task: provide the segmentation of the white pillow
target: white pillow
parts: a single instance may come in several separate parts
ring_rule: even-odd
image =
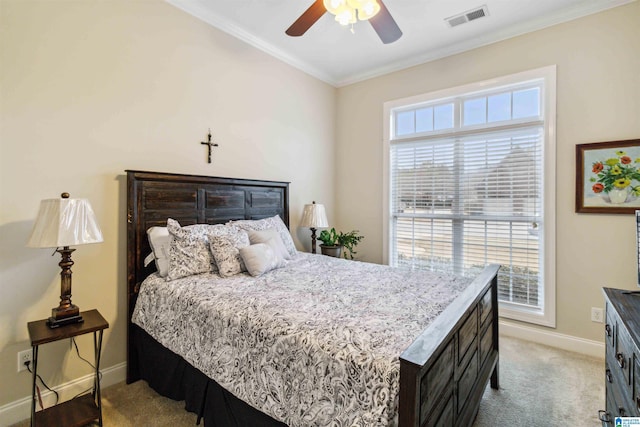
[[[169,263],[169,249],[171,245],[172,238],[166,226],[164,227],[155,226],[148,228],[147,233],[148,239],[150,244],[158,273],[162,277],[166,277],[168,273]]]
[[[279,234],[275,229],[268,229],[259,231],[255,230],[248,230],[247,233],[251,244],[265,243],[270,245],[275,252],[281,257],[286,260],[291,259],[291,256],[285,247]]]
[[[260,230],[275,229],[279,234],[284,245],[291,257],[295,257],[297,255],[297,251],[295,245],[287,227],[282,220],[279,215],[275,215],[275,216],[258,220],[247,220],[233,221],[229,223],[237,226],[245,230]]]
[[[250,275],[256,277],[275,269],[282,267],[284,264],[284,260],[278,256],[271,246],[265,243],[258,243],[260,244],[251,245],[240,249],[239,252]]]

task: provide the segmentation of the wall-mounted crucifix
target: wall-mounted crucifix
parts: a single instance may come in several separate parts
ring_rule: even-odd
[[[217,143],[213,143],[211,140],[211,136],[212,137],[210,129],[209,128],[208,135],[208,140],[205,142],[201,142],[201,144],[206,145],[207,145],[208,151],[208,163],[211,163],[212,147],[217,147],[218,145]]]

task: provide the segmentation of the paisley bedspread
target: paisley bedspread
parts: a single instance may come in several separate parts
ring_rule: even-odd
[[[399,383],[399,355],[446,307],[471,282],[470,278],[455,277],[434,273],[395,269],[391,267],[300,253],[284,267],[255,278],[243,273],[224,279],[215,274],[202,274],[169,281],[152,274],[142,285],[132,320],[164,346],[176,353],[245,402],[290,426],[396,426]]]

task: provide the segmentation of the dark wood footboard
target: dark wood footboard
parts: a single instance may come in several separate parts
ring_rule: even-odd
[[[499,388],[498,373],[499,350],[498,341],[498,320],[497,281],[498,265],[490,265],[480,274],[463,294],[458,297],[401,355],[399,414],[399,426],[404,427],[445,426],[470,426],[477,413],[488,380],[495,389]]]

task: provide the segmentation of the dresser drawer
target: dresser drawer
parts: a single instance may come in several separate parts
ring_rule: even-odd
[[[615,408],[615,403],[613,399],[613,396],[609,389],[607,389],[606,394],[606,409],[603,411],[599,411],[599,418],[602,423],[602,426],[605,427],[613,426],[614,416],[615,416],[611,409]]]
[[[634,346],[627,330],[620,326],[621,322],[618,322],[616,342],[617,342],[615,356],[615,364],[624,377],[624,384],[627,388],[630,395],[633,392],[632,387],[633,385],[632,380],[634,353]],[[611,369],[615,369],[613,365]]]
[[[613,309],[610,303],[606,303],[606,320],[604,328],[605,328],[605,344],[607,349],[615,350],[615,335],[617,314]]]
[[[607,410],[616,416],[632,416],[636,413],[634,404],[630,399],[631,394],[628,390],[628,386],[624,382],[624,378],[615,361],[607,361],[605,365],[606,367],[605,375],[606,387],[608,397],[607,406]]]
[[[611,391],[611,398],[607,397],[607,411],[615,417],[626,417],[633,416],[633,411],[630,410],[626,402],[622,396],[619,388],[614,386],[607,390],[607,392]]]
[[[640,414],[640,355],[634,353],[633,374],[633,381],[634,385],[633,389],[632,402],[633,408],[636,414]]]
[[[606,410],[600,410],[598,415],[603,427],[614,427],[614,420],[615,414],[611,411],[616,407],[612,392],[607,385],[606,392]]]
[[[640,294],[618,289],[604,288],[604,293],[606,305],[605,342],[606,354],[605,371],[606,399],[606,410],[598,413],[604,425],[613,425],[614,417],[640,417],[640,332],[637,327],[640,323]]]

